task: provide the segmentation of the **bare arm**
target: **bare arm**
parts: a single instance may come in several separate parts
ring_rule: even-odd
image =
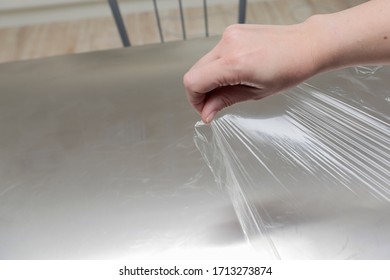
[[[184,83],[189,101],[199,113],[205,122],[210,122],[218,111],[235,103],[247,100],[256,100],[283,90],[295,85],[320,72],[358,64],[381,64],[390,63],[390,0],[373,0],[350,9],[333,14],[313,16],[301,24],[285,26],[250,25],[234,25],[227,28],[218,44],[207,54],[196,63],[184,76]]]

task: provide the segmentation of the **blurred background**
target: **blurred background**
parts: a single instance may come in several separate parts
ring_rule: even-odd
[[[0,0],[0,63],[11,61],[47,57],[51,56],[117,48],[121,48],[122,44],[107,0]],[[300,22],[314,14],[336,12],[366,2],[365,0],[248,0],[246,22],[262,24],[290,24]],[[118,0],[119,5],[132,45],[142,45],[160,42],[152,0]],[[209,30],[211,35],[219,35],[229,25],[237,22],[237,12],[238,0],[208,0]],[[157,0],[165,41],[182,40],[182,35],[177,0]],[[184,18],[188,39],[204,36],[203,5],[203,0],[183,0]]]

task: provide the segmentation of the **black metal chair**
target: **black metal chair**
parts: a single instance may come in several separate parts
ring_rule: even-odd
[[[116,25],[124,47],[129,47],[131,45],[123,19],[120,10],[117,0],[108,0]],[[246,12],[247,0],[238,0],[238,23],[245,23],[246,17]],[[154,11],[157,23],[158,30],[159,32],[160,40],[163,44],[164,40],[158,6],[156,0],[151,0],[153,1]],[[178,0],[179,9],[181,25],[183,40],[187,39],[186,29],[184,19],[184,14],[183,9],[182,0]],[[209,35],[208,14],[207,5],[207,0],[203,0],[204,25],[205,27],[205,36],[208,37]]]

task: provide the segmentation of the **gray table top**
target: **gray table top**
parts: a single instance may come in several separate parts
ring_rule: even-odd
[[[193,142],[194,124],[200,119],[187,102],[182,83],[182,75],[197,59],[215,44],[216,39],[209,39],[153,45],[19,62],[0,64],[0,259],[111,259],[134,258],[254,258],[259,254],[247,242],[227,193],[219,188]],[[275,102],[270,99],[267,106]]]
[[[242,231],[227,195],[214,184],[214,180],[193,142],[194,125],[199,118],[187,102],[182,84],[183,73],[201,55],[215,44],[214,40],[154,45],[4,64],[0,66],[0,259],[101,259],[165,257],[220,256],[237,257],[234,247],[247,247]],[[248,246],[240,256],[244,257],[252,250]]]

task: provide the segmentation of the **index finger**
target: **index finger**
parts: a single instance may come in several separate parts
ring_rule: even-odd
[[[237,77],[234,70],[226,66],[222,59],[220,58],[202,65],[192,68],[185,74],[184,79],[184,84],[187,92],[187,96],[189,101],[198,112],[201,113],[203,109],[206,100],[207,94],[217,88],[222,86],[235,85],[239,81],[236,81]]]

